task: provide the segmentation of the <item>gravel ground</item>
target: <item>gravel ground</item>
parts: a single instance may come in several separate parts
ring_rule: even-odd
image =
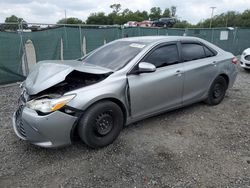
[[[234,87],[229,90],[224,100],[220,105],[212,107],[199,103],[182,109],[144,120],[129,126],[124,129],[117,140],[111,145],[105,148],[97,150],[90,149],[79,141],[70,146],[60,149],[45,149],[36,147],[18,139],[12,129],[11,117],[15,109],[19,91],[17,86],[0,88],[0,187],[250,187],[250,98],[250,73],[239,69],[239,74]]]

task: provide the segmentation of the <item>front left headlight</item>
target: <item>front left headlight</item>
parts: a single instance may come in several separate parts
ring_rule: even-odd
[[[38,111],[42,112],[43,113],[47,113],[55,111],[60,109],[73,99],[76,95],[74,94],[70,95],[66,95],[59,98],[51,99],[47,98],[39,99],[36,100],[36,99],[30,101],[26,104],[28,108]]]

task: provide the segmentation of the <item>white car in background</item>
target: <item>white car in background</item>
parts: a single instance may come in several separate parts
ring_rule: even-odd
[[[250,48],[248,48],[244,50],[241,56],[240,63],[241,67],[245,69],[246,70],[250,70]]]

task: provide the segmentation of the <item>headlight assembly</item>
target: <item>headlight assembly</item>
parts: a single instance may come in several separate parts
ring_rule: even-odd
[[[76,95],[74,94],[70,95],[66,95],[59,98],[51,99],[47,98],[39,99],[36,100],[36,99],[30,101],[26,104],[28,108],[38,111],[42,112],[43,113],[47,113],[55,111],[60,109],[73,99]]]

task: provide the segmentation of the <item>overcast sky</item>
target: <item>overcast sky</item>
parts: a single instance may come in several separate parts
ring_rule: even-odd
[[[95,12],[103,12],[107,13],[111,12],[110,5],[115,3],[119,3],[122,5],[122,9],[128,8],[134,11],[137,10],[144,10],[149,11],[151,7],[158,6],[163,10],[168,7],[177,6],[177,15],[181,18],[179,19],[184,19],[192,23],[196,23],[203,19],[209,18],[211,14],[211,10],[209,7],[216,5],[215,14],[219,14],[226,11],[231,10],[237,11],[241,12],[250,7],[250,0],[118,0],[120,1],[110,0],[107,1],[103,0],[0,0],[0,22],[4,22],[5,18],[13,14],[19,17],[25,18],[23,19],[28,22],[45,23],[56,23],[59,19],[64,18],[64,10],[67,9],[67,17],[76,17],[85,21],[89,14]]]

